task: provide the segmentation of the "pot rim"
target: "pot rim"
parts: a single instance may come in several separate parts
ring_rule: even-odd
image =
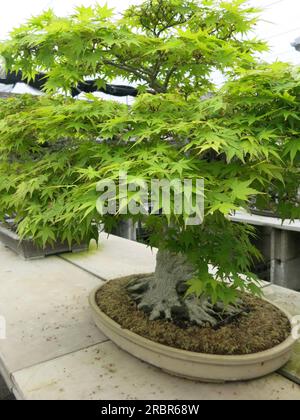
[[[288,338],[281,343],[267,350],[255,353],[242,355],[227,355],[209,354],[189,351],[161,344],[144,337],[124,328],[119,324],[103,312],[96,303],[96,296],[98,292],[107,282],[93,289],[89,296],[89,302],[93,311],[110,330],[135,344],[160,354],[171,357],[183,360],[189,359],[191,361],[210,364],[228,365],[251,364],[263,363],[273,359],[275,355],[277,357],[286,353],[287,349],[297,342],[290,333]],[[292,316],[283,308],[265,298],[264,300],[280,310],[286,315],[291,323]]]

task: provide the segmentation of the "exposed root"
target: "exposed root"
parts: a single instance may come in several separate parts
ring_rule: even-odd
[[[200,326],[205,326],[208,324],[215,327],[218,322],[218,315],[216,311],[215,313],[214,306],[209,302],[210,301],[203,296],[199,298],[192,296],[185,300],[185,304],[187,308],[190,321]]]
[[[221,301],[214,305],[209,298],[203,295],[199,298],[190,296],[184,299],[183,286],[169,288],[161,287],[155,276],[140,279],[131,283],[127,286],[127,290],[130,294],[137,304],[138,309],[142,310],[149,316],[149,320],[164,319],[172,321],[186,321],[204,327],[208,326],[217,327],[223,324],[227,319],[231,319],[245,312],[241,301],[234,305],[225,306]]]
[[[135,295],[137,296],[148,290],[149,286],[149,282],[151,281],[151,278],[149,277],[145,278],[142,278],[134,281],[128,284],[127,289],[127,290],[130,294],[134,296]]]
[[[185,293],[187,289],[186,282],[196,274],[195,266],[194,268],[184,255],[172,253],[165,250],[160,250],[157,255],[157,263],[156,270],[154,275],[141,278],[130,283],[127,287],[128,292],[137,304],[138,309],[142,310],[148,315],[150,320],[162,319],[171,320],[175,322],[188,322],[203,326],[209,325],[215,327],[225,320],[236,316],[242,313],[244,310],[240,301],[237,305],[230,305],[226,306],[220,302],[213,304],[209,298],[203,295],[199,298],[193,295],[185,298]]]
[[[127,286],[127,290],[138,305],[138,309],[142,310],[148,314],[150,320],[153,320],[161,318],[171,320],[172,318],[172,310],[182,307],[181,306],[180,300],[175,288],[170,290],[159,287],[157,282],[155,282],[155,277],[149,277],[146,279],[140,279],[136,282],[132,283]]]
[[[189,316],[189,320],[200,326],[207,326],[208,323],[211,326],[216,327],[222,323],[227,319],[231,319],[243,313],[245,310],[241,304],[231,305],[225,306],[223,303],[219,302],[214,305],[209,298],[203,295],[199,298],[192,296],[187,298],[184,303],[187,307]]]

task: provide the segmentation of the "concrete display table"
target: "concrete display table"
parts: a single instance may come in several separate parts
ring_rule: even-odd
[[[143,272],[153,272],[155,265],[155,252],[141,244],[112,236],[108,239],[102,234],[100,249],[93,246],[89,253],[59,257],[51,257],[38,261],[24,261],[0,244],[0,315],[5,317],[7,324],[7,340],[0,340],[0,371],[10,389],[19,400],[41,399],[109,400],[118,399],[181,399],[185,400],[224,399],[287,399],[300,400],[300,356],[296,347],[293,361],[282,371],[261,379],[244,383],[224,384],[204,384],[173,377],[136,359],[119,349],[96,329],[92,320],[87,301],[88,294],[95,287],[102,282],[115,277]],[[280,303],[296,314],[300,314],[300,294],[269,285],[264,289],[269,298]]]
[[[259,247],[265,257],[271,261],[270,275],[271,283],[295,290],[300,290],[300,220],[291,221],[289,220],[284,221],[274,217],[269,217],[250,214],[243,212],[237,212],[230,217],[232,221],[254,225],[263,229],[263,238]]]

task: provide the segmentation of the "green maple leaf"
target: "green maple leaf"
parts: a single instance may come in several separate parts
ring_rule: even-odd
[[[293,164],[297,155],[300,151],[300,139],[291,139],[287,144],[285,147],[285,153],[284,151],[285,156],[288,155],[290,155],[291,163]]]

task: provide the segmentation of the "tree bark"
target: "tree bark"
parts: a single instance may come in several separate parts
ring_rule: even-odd
[[[231,305],[225,307],[220,301],[214,305],[208,297],[204,295],[198,298],[194,295],[184,296],[188,287],[186,282],[191,279],[196,275],[197,271],[184,255],[173,253],[166,250],[159,250],[157,256],[157,263],[155,272],[153,276],[131,282],[127,287],[128,292],[138,305],[138,309],[142,310],[148,314],[150,320],[165,319],[172,321],[188,321],[196,324],[200,326],[214,326],[228,318],[239,314],[243,311],[239,305],[235,306]]]

